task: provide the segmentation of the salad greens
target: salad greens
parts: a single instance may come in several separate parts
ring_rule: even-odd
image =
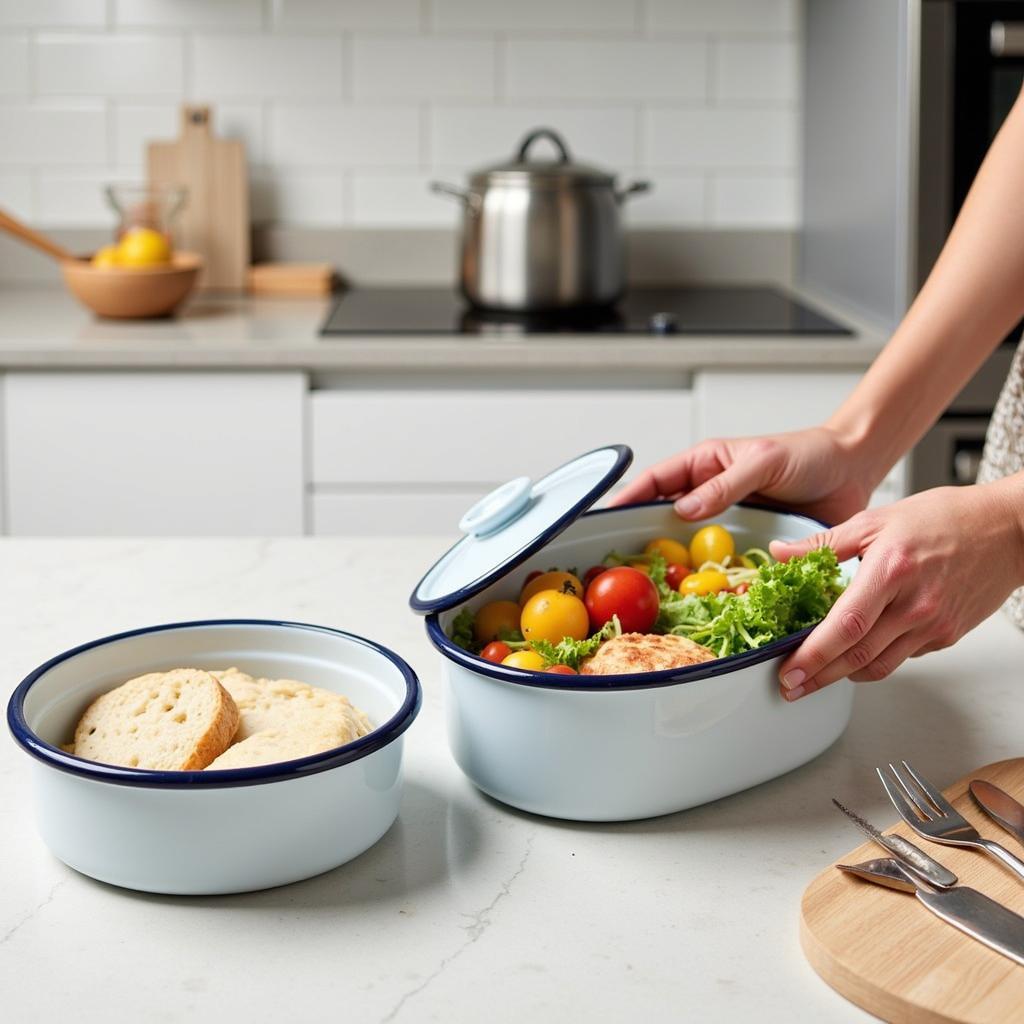
[[[837,559],[833,551],[825,546],[787,561],[763,564],[745,594],[680,595],[659,584],[661,607],[656,628],[660,631],[684,636],[707,647],[722,657],[758,648],[821,621],[843,590]]]
[[[566,665],[578,671],[582,661],[594,654],[603,642],[621,634],[622,629],[617,616],[613,616],[600,630],[585,640],[575,640],[569,637],[564,638],[556,644],[545,640],[536,640],[522,646],[528,646],[545,659],[546,667],[557,664]]]

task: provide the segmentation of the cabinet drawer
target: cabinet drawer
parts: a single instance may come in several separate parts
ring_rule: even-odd
[[[689,445],[692,436],[690,392],[684,391],[546,391],[377,390],[313,392],[310,397],[311,469],[313,484],[487,484],[525,474],[536,477],[583,452],[611,443],[626,443],[635,450],[634,471]]]
[[[304,524],[303,414],[306,382],[299,373],[14,373],[5,377],[7,498],[9,532],[15,535],[232,535],[302,534]]]
[[[862,377],[862,373],[849,371],[823,372],[713,372],[698,374],[695,384],[696,417],[696,441],[711,437],[731,437],[783,432],[812,426],[826,420],[850,393]]]

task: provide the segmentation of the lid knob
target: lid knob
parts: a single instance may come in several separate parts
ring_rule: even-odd
[[[478,537],[485,536],[495,532],[520,516],[529,505],[532,485],[530,477],[523,476],[514,479],[500,486],[475,503],[463,516],[459,523],[459,528],[462,532]]]

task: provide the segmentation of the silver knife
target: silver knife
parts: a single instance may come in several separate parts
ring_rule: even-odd
[[[959,877],[911,842],[898,835],[885,835],[864,819],[833,798],[833,802],[854,824],[860,831],[889,852],[923,881],[939,889],[947,889],[956,885]]]
[[[995,821],[1024,845],[1024,806],[997,786],[984,780],[972,780],[969,785],[970,792],[981,808]]]
[[[915,874],[895,859],[884,858],[853,865],[837,864],[838,869],[878,884],[905,892],[913,892],[921,903],[940,918],[981,943],[1024,966],[1024,917],[1020,916],[976,890],[962,885],[946,890],[932,890],[916,879]]]

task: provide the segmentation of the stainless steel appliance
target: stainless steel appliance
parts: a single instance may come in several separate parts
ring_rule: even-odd
[[[619,190],[614,174],[573,161],[563,138],[551,129],[539,128],[526,135],[512,161],[481,169],[470,176],[468,189],[440,182],[431,183],[435,191],[458,198],[463,206],[461,284],[464,295],[473,304],[483,308],[524,313],[611,305],[622,295],[625,284],[625,261],[620,206],[627,197],[650,189],[649,182],[636,181]],[[532,160],[531,146],[545,138],[558,150],[558,160]]]
[[[924,0],[921,10],[916,256],[918,285],[927,277],[991,142],[1020,91],[1024,77],[1024,0]],[[989,418],[1011,362],[1020,326],[1004,342],[915,449],[910,462],[910,486],[913,491],[946,484],[974,483]]]

